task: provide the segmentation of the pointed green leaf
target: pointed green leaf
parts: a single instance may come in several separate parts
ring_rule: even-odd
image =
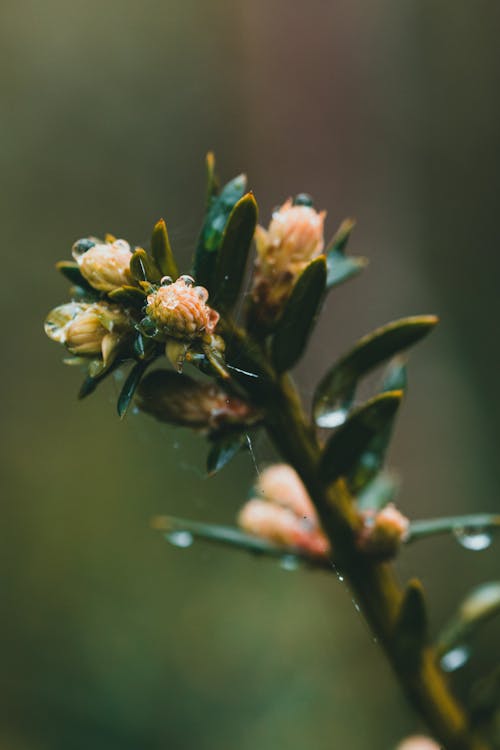
[[[257,221],[258,209],[253,193],[249,192],[238,201],[231,212],[224,231],[217,259],[214,303],[216,307],[231,309],[237,301],[244,278],[250,248],[253,238]]]
[[[393,475],[386,473],[380,473],[377,477],[367,484],[357,496],[356,501],[359,510],[381,510],[389,503],[394,501],[399,488],[399,484],[397,480]]]
[[[86,377],[81,386],[78,393],[78,399],[82,399],[93,393],[99,384],[115,370],[116,370],[123,361],[121,357],[117,357],[109,363],[107,367],[102,367],[98,373],[98,374],[93,375],[89,373]]]
[[[395,415],[387,423],[383,429],[377,433],[369,443],[349,475],[348,480],[348,486],[353,494],[358,495],[368,485],[373,481],[383,466],[391,438],[394,424]],[[386,374],[382,386],[382,392],[399,391],[404,392],[407,382],[406,367],[401,361],[392,363]]]
[[[345,256],[341,251],[330,251],[327,255],[327,288],[329,289],[338,286],[356,276],[368,265],[368,259],[362,256]]]
[[[84,277],[81,272],[78,263],[73,261],[60,261],[56,263],[56,269],[64,275],[66,279],[70,281],[70,283],[79,287],[85,290],[89,290],[95,293],[94,289]]]
[[[319,470],[322,479],[330,483],[342,476],[347,476],[359,460],[361,456],[376,436],[383,432],[392,421],[400,404],[402,396],[402,391],[394,391],[378,395],[354,411],[344,424],[331,436],[324,449]]]
[[[297,280],[275,329],[271,345],[272,361],[278,373],[282,373],[292,368],[300,358],[307,344],[317,318],[324,296],[326,281],[326,264],[324,255],[314,260],[306,267]]]
[[[345,419],[346,413],[358,381],[360,379],[382,363],[420,340],[432,330],[438,321],[437,316],[428,315],[404,318],[388,324],[376,330],[359,340],[354,348],[337,361],[320,382],[314,396],[313,405],[314,418],[318,426],[326,428],[335,427]]]
[[[154,283],[158,283],[160,280],[162,275],[151,258],[143,248],[136,248],[131,257],[130,264],[130,270],[133,277],[137,282],[145,281]]]
[[[471,591],[461,604],[457,612],[444,629],[438,639],[438,648],[440,653],[445,653],[468,640],[482,624],[500,613],[500,582],[495,581],[482,584]]]
[[[342,283],[353,277],[366,267],[368,262],[366,258],[362,257],[351,257],[345,255],[345,249],[355,224],[352,219],[347,219],[342,222],[337,232],[331,241],[326,251],[327,265],[327,288],[329,289]]]
[[[246,444],[246,434],[239,434],[220,439],[213,443],[207,458],[207,473],[212,476],[228,464]]]
[[[207,197],[206,196],[207,207],[209,207],[212,199],[218,194],[218,180],[215,169],[215,157],[213,152],[208,152],[206,156]]]
[[[235,205],[243,196],[246,190],[246,175],[239,175],[224,186],[219,194],[213,196],[208,207],[200,235],[193,264],[193,275],[199,285],[205,286],[212,295],[214,289],[214,281],[217,253],[220,247],[224,230],[228,219]]]
[[[467,515],[418,520],[411,522],[406,541],[408,543],[432,536],[454,534],[459,542],[467,548],[469,544],[471,549],[480,544],[484,548],[489,545],[488,537],[496,531],[500,532],[500,514],[473,514]]]
[[[155,226],[153,230],[151,245],[151,253],[154,261],[162,276],[169,276],[175,281],[179,275],[177,266],[170,243],[165,221],[162,218]]]
[[[138,308],[142,308],[145,304],[146,298],[145,292],[141,288],[125,285],[124,286],[116,289],[108,293],[108,297],[115,302],[126,305]]]
[[[422,650],[428,640],[428,622],[423,588],[421,582],[417,579],[412,579],[408,583],[404,593],[396,623],[394,634],[394,640],[402,665],[409,669],[414,669],[421,658]]]
[[[135,364],[129,373],[121,390],[117,404],[117,411],[120,418],[124,417],[127,411],[142,377],[150,362],[143,360]]]

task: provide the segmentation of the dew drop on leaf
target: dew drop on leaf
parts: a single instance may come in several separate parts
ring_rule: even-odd
[[[316,423],[318,427],[326,429],[332,429],[341,425],[345,422],[349,414],[350,404],[346,402],[345,398],[342,398],[330,407],[321,412],[316,418]]]
[[[289,571],[293,571],[297,570],[300,566],[300,560],[294,555],[289,554],[283,556],[280,560],[280,567],[284,570]]]
[[[489,547],[492,542],[492,536],[490,532],[482,528],[473,528],[461,527],[454,529],[453,533],[455,537],[460,545],[466,549],[473,551],[480,551]]]
[[[446,672],[452,672],[459,669],[465,665],[469,659],[470,655],[470,651],[468,647],[464,645],[459,645],[449,651],[443,655],[440,661],[441,668]]]
[[[190,547],[193,543],[194,539],[192,534],[188,531],[182,530],[177,530],[169,532],[166,536],[166,539],[174,546],[181,548],[186,548]]]

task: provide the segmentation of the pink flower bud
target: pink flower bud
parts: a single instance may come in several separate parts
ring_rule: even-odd
[[[416,735],[407,738],[398,745],[397,750],[441,750],[441,746],[432,739],[425,736]]]
[[[73,254],[79,265],[81,273],[91,286],[100,291],[109,292],[122,286],[135,284],[130,271],[131,248],[125,240],[116,240],[112,238],[113,242],[97,243],[82,253],[81,243],[75,243]]]
[[[296,516],[291,510],[260,499],[255,498],[247,502],[243,507],[238,516],[238,523],[242,529],[253,535],[266,539],[275,543],[299,548],[313,555],[324,556],[329,552],[329,546],[327,540],[319,529],[310,528],[306,521]]]
[[[269,324],[279,313],[287,299],[297,277],[310,261],[322,253],[324,246],[324,223],[326,212],[317,212],[314,208],[304,205],[293,205],[290,198],[273,215],[268,229],[258,226],[255,233],[257,251],[256,268],[252,293],[254,304],[254,316],[264,324]]]
[[[317,526],[318,522],[316,511],[302,482],[296,471],[289,464],[275,464],[266,468],[260,475],[256,485],[256,489],[262,497],[270,502],[278,504],[290,509],[298,516],[309,520]]]
[[[146,314],[155,326],[159,334],[181,340],[191,340],[212,335],[220,317],[218,313],[207,305],[208,293],[204,287],[194,285],[194,281],[188,276],[181,276],[174,284],[168,278],[162,286],[148,295],[147,300]]]
[[[364,526],[358,537],[358,546],[368,555],[381,559],[390,559],[396,555],[401,544],[406,538],[409,527],[409,521],[392,503],[378,512],[368,511],[362,512]]]

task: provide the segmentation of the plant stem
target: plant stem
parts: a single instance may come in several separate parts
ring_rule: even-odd
[[[305,416],[298,395],[289,378],[285,377],[271,385],[265,394],[260,390],[257,395],[266,414],[265,424],[269,435],[282,457],[295,468],[305,485],[316,508],[323,528],[335,550],[337,566],[345,577],[376,638],[383,648],[407,697],[428,725],[431,731],[447,750],[487,750],[487,745],[472,733],[466,713],[451,692],[444,675],[438,666],[435,650],[428,646],[417,646],[409,667],[407,659],[403,664],[396,638],[396,625],[404,593],[391,566],[386,563],[377,563],[364,556],[356,547],[356,534],[360,521],[352,499],[342,479],[329,486],[324,485],[319,479],[317,470],[321,451],[314,429]]]

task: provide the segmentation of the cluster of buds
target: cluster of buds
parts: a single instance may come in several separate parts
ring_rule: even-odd
[[[363,526],[357,538],[358,548],[367,555],[379,560],[387,560],[395,557],[408,534],[410,521],[391,503],[379,511],[367,510],[361,512]]]
[[[126,285],[134,285],[135,283],[130,270],[131,248],[127,241],[107,235],[104,242],[92,237],[79,240],[73,245],[72,252],[74,258],[78,264],[81,273],[85,280],[96,290],[107,293]]]
[[[271,221],[267,230],[257,225],[255,236],[257,255],[252,295],[255,305],[255,315],[262,324],[270,324],[279,313],[290,293],[296,278],[311,261],[322,253],[324,246],[324,223],[326,211],[316,212],[307,196],[297,196],[296,200],[289,199],[273,213]]]
[[[146,376],[139,387],[138,396],[138,404],[142,411],[150,414],[161,421],[200,430],[212,436],[235,429],[247,428],[254,425],[260,420],[261,416],[254,408],[237,396],[229,393],[217,384],[205,381],[201,382],[184,375],[180,375],[167,370],[156,370]]]
[[[140,324],[140,329],[145,335],[166,343],[166,354],[178,372],[182,371],[184,361],[191,358],[200,349],[222,377],[228,377],[223,364],[224,341],[214,333],[220,315],[207,304],[208,292],[203,286],[195,286],[194,278],[184,274],[174,282],[170,276],[163,277],[159,287],[152,287],[147,297],[145,315]]]
[[[45,333],[53,340],[66,346],[69,352],[80,358],[100,358],[105,367],[111,362],[124,337],[129,334],[131,327],[131,321],[125,310],[117,305],[113,305],[105,301],[100,301],[95,303],[73,302],[57,307],[50,312],[45,322]]]
[[[257,496],[247,502],[241,510],[238,517],[238,523],[241,528],[251,534],[279,544],[294,547],[314,556],[325,557],[330,553],[330,545],[320,526],[314,506],[300,478],[291,466],[284,464],[276,464],[265,469],[260,476],[255,489]]]

